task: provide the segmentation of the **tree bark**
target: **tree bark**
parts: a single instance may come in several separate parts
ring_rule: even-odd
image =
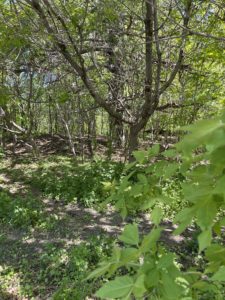
[[[132,125],[134,126],[130,126],[129,138],[128,143],[128,157],[130,162],[134,160],[134,158],[132,154],[133,152],[134,151],[138,149],[138,136],[140,131],[137,125]]]

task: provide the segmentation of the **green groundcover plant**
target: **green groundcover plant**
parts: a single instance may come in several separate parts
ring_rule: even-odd
[[[101,263],[98,268],[89,275],[87,280],[103,276],[105,283],[95,294],[101,299],[137,299],[162,300],[225,299],[225,249],[222,242],[223,230],[225,223],[224,211],[225,205],[225,112],[211,120],[203,120],[182,129],[189,133],[172,149],[159,154],[159,146],[155,146],[148,151],[140,151],[134,152],[136,161],[127,167],[127,175],[122,178],[120,184],[115,188],[111,198],[116,201],[116,206],[123,216],[141,210],[151,209],[151,220],[154,226],[150,232],[141,238],[137,224],[126,225],[123,232],[119,237],[120,244],[115,244],[111,258]],[[203,270],[197,267],[185,268],[178,263],[179,259],[178,255],[167,250],[159,241],[161,233],[164,228],[160,225],[164,217],[163,205],[170,205],[173,195],[165,195],[163,188],[164,183],[173,178],[181,178],[181,199],[185,204],[176,215],[173,221],[176,226],[173,235],[181,234],[189,225],[194,224],[200,229],[197,237],[198,245],[197,255],[203,255],[206,262]]]
[[[99,161],[80,165],[76,165],[68,161],[67,164],[63,161],[58,161],[58,165],[53,165],[53,166],[43,163],[32,175],[31,181],[32,185],[38,188],[47,196],[61,201],[62,199],[67,203],[75,201],[85,206],[89,207],[104,200],[107,194],[107,190],[102,183],[109,181],[109,182],[119,179],[123,166],[121,163],[111,163],[107,161]]]

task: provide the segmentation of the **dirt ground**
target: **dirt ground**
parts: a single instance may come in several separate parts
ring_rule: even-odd
[[[29,277],[35,279],[40,269],[44,267],[39,265],[40,259],[46,253],[46,249],[50,244],[53,249],[68,249],[83,242],[88,241],[90,237],[104,235],[116,238],[123,228],[126,223],[133,222],[132,218],[123,221],[119,214],[109,206],[106,211],[101,211],[91,208],[86,208],[76,203],[72,203],[66,204],[62,201],[44,197],[40,191],[36,188],[31,187],[25,183],[20,178],[10,177],[10,173],[6,172],[7,168],[11,168],[13,165],[14,171],[21,168],[20,163],[14,164],[12,159],[5,162],[5,169],[0,169],[0,191],[7,189],[11,195],[24,197],[28,192],[35,198],[42,202],[44,214],[50,218],[47,223],[47,227],[35,227],[31,229],[9,226],[6,224],[1,224],[0,231],[0,300],[29,300],[33,299],[38,300],[44,300],[51,299],[51,296],[57,287],[51,285],[45,284],[41,287],[32,286],[35,297],[24,296],[20,294],[21,286],[28,284],[23,282],[23,270],[29,270]],[[175,236],[171,234],[175,226],[168,220],[164,224],[166,229],[163,231],[161,239],[170,249],[182,248],[184,241],[184,236]],[[140,227],[140,232],[145,233],[151,230],[152,225],[147,214],[141,214],[136,220]],[[191,235],[193,229],[189,228],[185,234],[187,237]],[[45,292],[40,296],[40,288]]]

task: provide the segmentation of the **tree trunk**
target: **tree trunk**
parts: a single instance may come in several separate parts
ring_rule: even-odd
[[[132,156],[133,151],[137,150],[138,148],[138,139],[139,129],[137,125],[134,125],[130,126],[129,138],[128,143],[128,150],[129,160],[131,163],[134,159],[133,154]]]
[[[72,138],[68,124],[63,115],[58,104],[59,103],[56,103],[56,107],[60,117],[65,129],[68,139],[68,143],[69,145],[74,158],[76,159],[76,152],[73,139]]]

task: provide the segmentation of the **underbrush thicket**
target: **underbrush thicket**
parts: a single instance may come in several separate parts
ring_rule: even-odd
[[[223,231],[225,223],[224,213],[225,199],[225,113],[212,120],[200,121],[183,129],[191,132],[183,138],[181,142],[177,144],[175,149],[166,151],[161,154],[166,159],[152,162],[159,152],[159,147],[155,146],[148,151],[140,151],[133,153],[137,161],[128,166],[129,174],[123,178],[111,197],[116,201],[116,206],[123,217],[133,211],[151,209],[151,220],[154,225],[152,230],[141,238],[136,224],[130,224],[125,227],[123,232],[118,238],[125,246],[115,246],[110,260],[102,262],[99,268],[89,275],[88,279],[102,276],[104,273],[109,280],[96,294],[100,299],[161,299],[165,300],[218,299],[225,299],[225,249],[223,245]],[[185,207],[180,206],[178,214],[175,216],[174,223],[179,225],[172,234],[180,234],[193,222],[198,227],[197,236],[197,249],[195,256],[203,256],[203,262],[186,268],[180,264],[182,260],[178,253],[171,252],[158,242],[163,228],[160,224],[164,217],[164,212],[162,208],[165,204],[169,206],[174,195],[165,195],[163,187],[169,178],[179,177],[181,181],[181,187],[180,198],[185,200]],[[113,280],[109,279],[120,268],[128,270],[123,276],[118,276]]]
[[[31,178],[31,184],[37,187],[46,195],[67,203],[74,201],[86,206],[90,206],[96,203],[103,201],[107,195],[106,189],[104,189],[104,182],[118,180],[122,171],[123,165],[119,163],[101,161],[83,164],[78,166],[70,160],[62,163],[58,162],[40,164],[39,168],[33,174]]]
[[[102,280],[97,280],[94,285],[93,282],[86,282],[85,279],[90,271],[94,269],[101,259],[108,257],[111,252],[112,239],[102,236],[92,237],[89,241],[67,248],[69,247],[58,246],[53,243],[49,242],[44,245],[44,249],[41,254],[35,253],[32,254],[32,260],[28,260],[24,255],[20,258],[18,263],[14,266],[1,266],[0,275],[0,281],[1,285],[0,290],[0,299],[7,299],[4,292],[5,289],[6,291],[12,284],[15,291],[17,289],[18,296],[25,297],[29,299],[36,299],[36,297],[40,297],[45,300],[49,293],[52,299],[57,300],[86,299],[84,298],[93,293],[100,285]],[[14,251],[20,254],[20,245],[18,242]],[[19,275],[19,283],[17,283],[17,278]]]
[[[53,230],[59,217],[46,211],[43,199],[51,199],[60,206],[62,211],[69,202],[102,210],[107,203],[113,204],[123,217],[131,216],[135,221],[139,212],[149,212],[152,225],[151,231],[143,236],[137,223],[127,224],[117,242],[103,235],[91,238],[86,242],[71,247],[57,246],[49,242],[45,246],[41,255],[33,256],[31,266],[27,263],[26,258],[19,260],[17,267],[2,265],[0,271],[1,294],[3,288],[7,289],[7,279],[19,272],[21,273],[21,294],[35,299],[35,295],[45,295],[46,286],[51,286],[52,299],[58,300],[83,299],[87,296],[96,293],[97,297],[103,299],[195,300],[222,300],[225,296],[225,251],[223,243],[225,220],[224,216],[225,196],[225,114],[212,120],[202,121],[183,129],[189,132],[175,148],[161,153],[158,144],[146,151],[134,151],[135,162],[125,165],[114,162],[100,161],[79,165],[69,158],[54,156],[34,162],[27,160],[22,161],[19,166],[6,167],[2,161],[1,173],[10,178],[12,182],[19,179],[25,184],[28,190],[25,194],[9,192],[5,183],[0,192],[0,221],[2,225],[14,228],[28,229],[28,233],[34,230]],[[183,243],[182,247],[176,249],[162,242],[160,237],[169,219],[175,223],[174,235],[181,234],[192,224],[193,232],[190,238]],[[6,238],[3,233],[0,237],[0,244],[4,244]],[[30,278],[35,269],[35,280]],[[99,268],[95,268],[100,261]]]
[[[22,227],[33,226],[37,225],[43,218],[43,214],[42,210],[43,206],[41,202],[36,199],[31,195],[23,197],[15,196],[10,195],[7,191],[0,191],[0,208],[1,206],[0,215],[0,221],[4,223],[18,227]]]

